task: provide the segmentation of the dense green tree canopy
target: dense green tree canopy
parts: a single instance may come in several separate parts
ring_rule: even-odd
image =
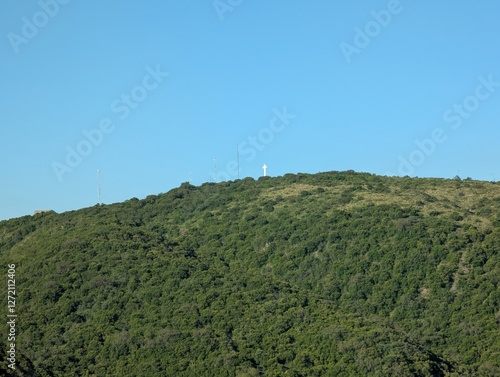
[[[419,179],[374,176],[350,171],[241,180],[197,187],[185,183],[165,194],[58,214],[51,212],[0,222],[0,265],[7,277],[7,264],[16,264],[17,354],[17,375],[52,376],[479,376],[500,376],[500,256],[500,184],[467,180]],[[0,373],[7,373],[7,351],[0,355]],[[8,326],[0,327],[0,339],[7,346]]]

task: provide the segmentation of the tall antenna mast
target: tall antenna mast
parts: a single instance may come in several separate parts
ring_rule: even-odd
[[[238,144],[237,146],[237,178],[240,179],[240,164],[239,153]]]
[[[97,173],[98,177],[98,201],[100,204],[101,198],[101,173],[99,168]]]
[[[218,181],[217,180],[217,176],[216,163],[216,157],[213,158],[214,164],[214,182]]]

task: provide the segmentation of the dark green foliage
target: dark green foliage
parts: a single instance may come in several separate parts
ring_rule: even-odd
[[[20,314],[17,327],[18,375],[53,376],[500,376],[500,289],[500,219],[500,193],[494,184],[470,181],[381,177],[351,172],[288,175],[278,178],[245,179],[196,187],[186,183],[168,193],[108,206],[101,205],[62,214],[48,213],[0,222],[0,266],[16,263],[17,307]],[[5,356],[0,356],[0,374],[7,374]],[[6,342],[7,326],[1,326],[0,339]]]

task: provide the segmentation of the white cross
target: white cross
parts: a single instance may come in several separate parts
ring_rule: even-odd
[[[264,176],[267,176],[267,167],[265,163],[262,168],[263,168],[264,172]]]

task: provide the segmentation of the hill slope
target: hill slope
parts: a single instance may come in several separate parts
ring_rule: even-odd
[[[287,175],[277,178],[246,179],[197,187],[186,184],[165,194],[60,214],[48,213],[0,222],[0,262],[7,274],[7,264],[16,264],[17,301],[16,354],[19,375],[56,376],[499,376],[500,342],[498,335],[500,319],[500,215],[500,185],[486,182],[434,179],[391,178],[350,172],[332,172],[313,175]],[[8,327],[1,327],[0,338],[6,343]],[[6,354],[2,354],[0,368],[7,369]]]

